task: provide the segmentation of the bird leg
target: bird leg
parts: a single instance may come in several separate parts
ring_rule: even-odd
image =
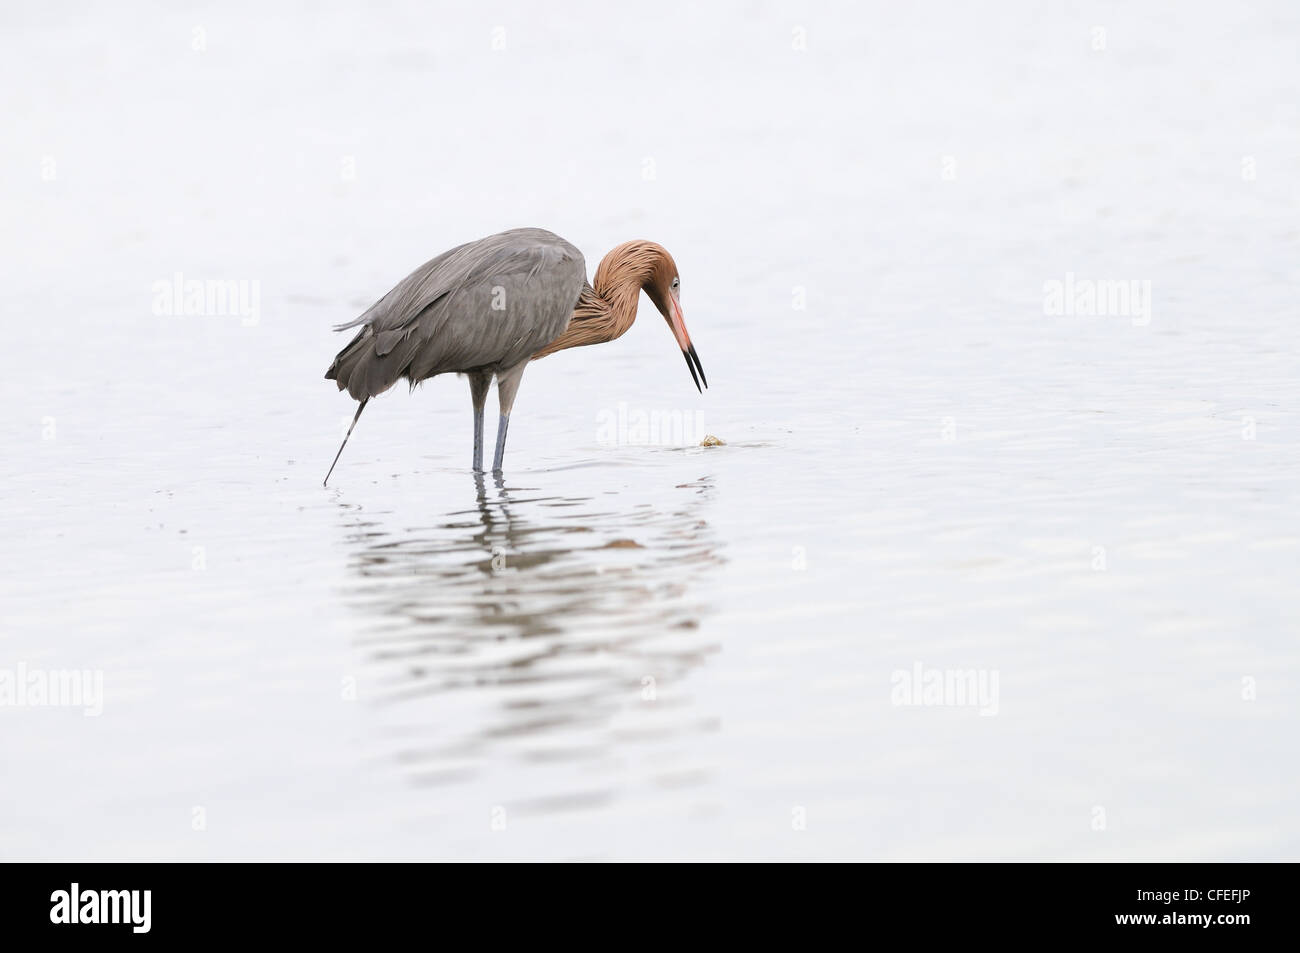
[[[503,466],[504,449],[509,420],[509,414],[501,414],[499,418],[497,438],[494,459],[493,470],[494,474],[501,474]]]
[[[474,421],[473,456],[472,468],[474,473],[482,473],[483,431],[484,427],[483,420],[483,412],[480,408],[475,410]]]
[[[491,381],[491,373],[472,372],[467,375],[470,383],[474,414],[473,472],[482,472],[484,416],[484,409],[487,395]]]
[[[494,473],[500,473],[502,469],[505,444],[510,414],[523,371],[527,365],[526,360],[497,374],[498,394],[500,413],[493,469]]]

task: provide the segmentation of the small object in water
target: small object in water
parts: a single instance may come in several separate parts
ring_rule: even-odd
[[[638,543],[631,539],[622,538],[610,541],[602,548],[644,548]]]
[[[723,440],[713,435],[706,435],[699,445],[703,447],[722,446],[726,445]]]

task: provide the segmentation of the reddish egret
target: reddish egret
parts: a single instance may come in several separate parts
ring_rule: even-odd
[[[496,376],[500,411],[493,471],[501,472],[509,416],[526,363],[563,349],[605,342],[620,337],[635,321],[640,292],[644,290],[669,325],[698,389],[708,383],[683,321],[676,264],[666,250],[654,242],[635,240],[617,246],[602,259],[592,284],[587,283],[584,257],[572,244],[544,229],[527,228],[510,230],[453,248],[416,269],[355,320],[335,329],[362,328],[337,356],[324,376],[361,403],[325,480],[326,484],[366,403],[404,377],[413,386],[436,375],[455,372],[468,376],[474,413],[473,470],[482,472],[484,405],[492,378]]]

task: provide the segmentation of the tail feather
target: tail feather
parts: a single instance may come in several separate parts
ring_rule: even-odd
[[[384,392],[407,372],[419,345],[414,336],[404,331],[382,332],[376,335],[368,325],[338,354],[325,375],[325,379],[336,381],[339,390],[346,390],[355,400],[364,400]]]
[[[365,352],[365,343],[371,332],[368,327],[362,329],[336,356],[325,374],[325,379],[337,381],[339,391],[347,387],[353,371]]]

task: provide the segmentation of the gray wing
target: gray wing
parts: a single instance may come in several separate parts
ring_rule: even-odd
[[[403,376],[413,383],[444,372],[510,367],[525,360],[564,332],[586,279],[585,261],[576,247],[547,230],[527,228],[507,231],[451,249],[416,269],[357,319],[336,328],[364,327],[337,357],[325,375],[359,401],[381,393]]]

